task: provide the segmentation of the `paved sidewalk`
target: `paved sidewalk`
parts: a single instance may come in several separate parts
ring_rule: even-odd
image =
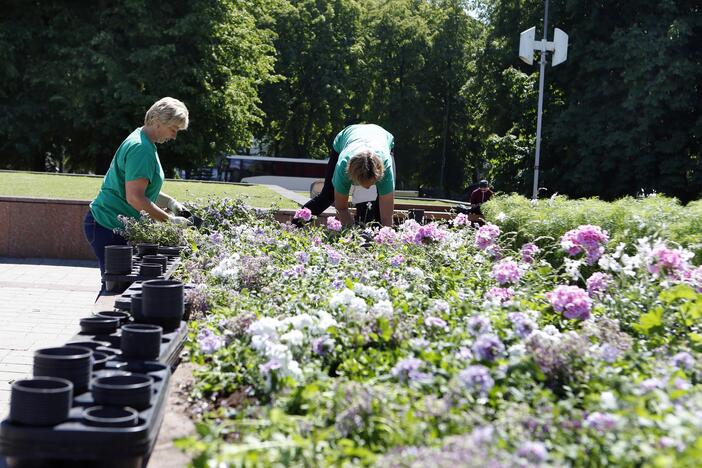
[[[9,408],[10,382],[32,375],[32,352],[38,348],[62,345],[79,331],[79,319],[89,315],[96,309],[94,303],[100,287],[100,273],[96,262],[69,260],[0,258],[0,418],[4,418]]]

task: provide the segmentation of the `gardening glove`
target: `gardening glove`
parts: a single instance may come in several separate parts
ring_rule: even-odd
[[[183,227],[187,227],[192,225],[193,224],[189,219],[179,216],[169,216],[169,221],[174,224]]]
[[[167,204],[167,208],[173,213],[177,215],[186,210],[183,204],[174,199],[170,199]]]

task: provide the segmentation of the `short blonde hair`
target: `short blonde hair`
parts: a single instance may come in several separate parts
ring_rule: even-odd
[[[144,123],[147,126],[157,123],[164,125],[178,125],[180,131],[187,129],[189,121],[189,113],[184,103],[177,99],[170,97],[164,97],[153,104],[145,114]]]
[[[349,161],[347,168],[347,172],[352,181],[358,184],[362,184],[366,182],[374,183],[382,179],[384,172],[384,166],[381,158],[377,155],[370,151],[363,151],[352,156]]]

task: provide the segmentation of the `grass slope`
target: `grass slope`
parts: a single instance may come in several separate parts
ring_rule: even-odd
[[[50,199],[91,200],[97,195],[102,182],[102,177],[92,176],[52,174],[7,171],[0,171],[0,196],[49,198]],[[181,201],[190,201],[211,196],[240,198],[246,201],[249,205],[257,207],[269,207],[274,203],[280,208],[298,208],[296,203],[263,186],[253,186],[203,182],[197,181],[183,181],[167,179],[162,190]]]

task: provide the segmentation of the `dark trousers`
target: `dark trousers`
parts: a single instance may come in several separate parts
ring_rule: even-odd
[[[96,222],[91,212],[89,210],[84,219],[83,227],[85,238],[91,246],[98,260],[102,278],[104,278],[105,266],[105,258],[104,247],[110,245],[127,245],[126,241],[122,236],[115,234],[112,230],[105,227]],[[104,279],[102,289],[105,289]]]
[[[303,207],[309,209],[313,215],[317,216],[334,204],[334,188],[332,182],[333,175],[339,158],[339,153],[332,149],[330,155],[325,175],[324,184],[322,189],[319,194],[307,202]],[[378,198],[372,203],[371,209],[367,209],[367,202],[356,206],[356,222],[368,222],[375,221],[380,222],[380,216]]]

